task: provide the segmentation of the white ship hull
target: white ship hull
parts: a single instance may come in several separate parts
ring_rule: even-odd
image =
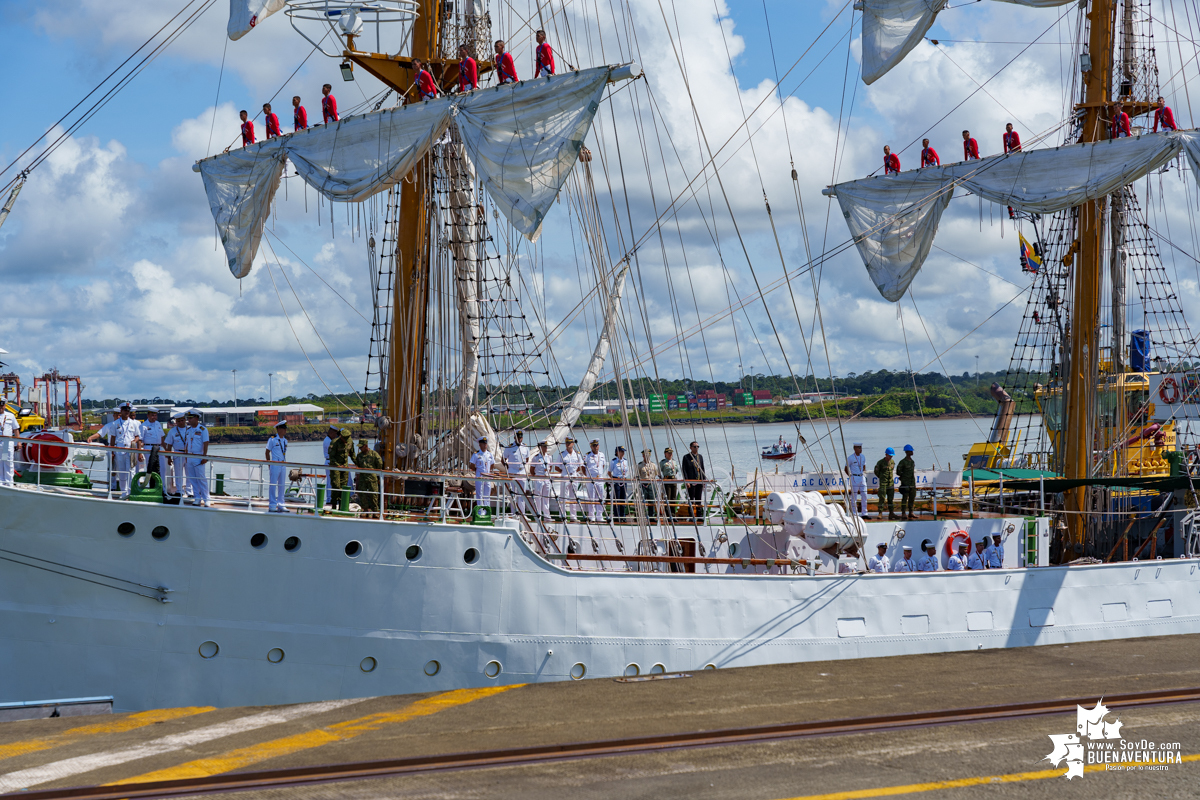
[[[622,675],[632,663],[644,674],[660,664],[667,671],[1057,643],[1200,632],[1200,580],[1196,559],[951,573],[854,576],[767,575],[726,571],[694,574],[568,570],[545,563],[512,528],[382,522],[141,504],[0,487],[0,701],[112,695],[119,711],[183,705],[256,705],[566,679],[578,663],[589,677]],[[908,523],[907,542],[940,537],[956,523]],[[1017,517],[957,522],[980,533],[1025,523]],[[894,541],[895,523],[870,523],[867,536]],[[164,605],[157,591],[114,579],[171,589]],[[1011,537],[1006,560],[1016,564],[1017,537]],[[356,558],[345,555],[351,539],[363,545]],[[260,531],[268,542],[258,550],[249,541]],[[1039,543],[1046,548],[1046,520],[1039,520]],[[116,531],[123,521],[136,527],[127,538]],[[464,563],[467,548],[480,552],[475,564]],[[157,525],[170,529],[161,541],[150,534]],[[416,544],[422,555],[410,562],[405,550]],[[294,535],[301,545],[289,553],[283,543]],[[485,673],[492,661],[501,668],[494,679]],[[273,648],[283,655],[277,664],[267,658]],[[728,527],[734,542],[746,528]],[[436,675],[425,674],[430,661],[440,665]]]

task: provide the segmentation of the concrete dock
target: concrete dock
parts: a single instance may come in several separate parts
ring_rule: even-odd
[[[0,723],[0,792],[162,780],[329,764],[859,717],[1200,687],[1200,636],[1178,636],[1017,649],[758,667],[692,673],[687,677],[626,683],[609,679],[338,701],[268,708],[177,708],[146,712]],[[946,797],[975,796],[1197,797],[1200,780],[1200,756],[1162,770],[1090,771],[1068,782],[1044,758],[1053,748],[1049,735],[1075,732],[1075,714],[809,738],[365,780],[241,793],[241,797],[564,797],[668,797],[759,798],[914,796]],[[1123,738],[1178,744],[1183,757],[1200,755],[1200,702],[1165,706],[1124,708],[1107,716],[1121,721]]]

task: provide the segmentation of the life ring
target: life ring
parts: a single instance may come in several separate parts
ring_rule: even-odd
[[[1161,400],[1165,403],[1173,405],[1177,403],[1180,397],[1180,388],[1178,383],[1174,377],[1169,376],[1164,378],[1160,385],[1158,393]]]
[[[958,551],[958,546],[959,542],[966,543],[969,547],[971,543],[970,535],[965,531],[958,529],[947,538],[946,543],[946,551],[948,556],[956,555]]]
[[[55,434],[48,432],[35,433],[25,445],[26,460],[31,463],[36,463],[43,467],[55,467],[63,465],[69,457],[69,451],[67,447],[54,445],[49,443],[61,444],[65,441]],[[38,442],[46,442],[46,444],[38,444]]]

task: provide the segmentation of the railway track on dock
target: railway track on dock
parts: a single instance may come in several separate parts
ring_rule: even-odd
[[[802,738],[882,732],[944,725],[1033,718],[1074,712],[1077,705],[1094,703],[1098,698],[1091,696],[1024,703],[727,729],[538,746],[431,755],[397,759],[310,766],[286,769],[222,774],[190,779],[112,785],[30,790],[0,795],[0,799],[45,800],[84,798],[91,800],[118,800],[122,798],[177,798],[229,792],[260,790],[458,770],[495,768],[709,747],[772,742]],[[1200,702],[1200,687],[1105,696],[1104,704],[1111,709]]]

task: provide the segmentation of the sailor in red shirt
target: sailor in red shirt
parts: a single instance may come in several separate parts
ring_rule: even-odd
[[[556,74],[555,63],[552,48],[546,41],[546,35],[543,29],[536,32],[536,40],[538,43],[536,50],[536,61],[535,78],[540,77],[543,72],[548,75],[552,75]]]
[[[884,156],[883,160],[885,172],[885,175],[899,173],[901,168],[898,155],[891,153],[890,146],[886,145],[883,148]]]
[[[977,141],[970,134],[969,130],[962,131],[963,139],[964,160],[976,160],[980,158],[979,154]]]
[[[430,72],[426,68],[425,64],[421,59],[414,58],[412,61],[413,68],[416,72],[414,83],[418,92],[418,99],[422,101],[434,99],[438,96],[438,90]]]
[[[935,149],[930,146],[930,140],[926,138],[922,140],[923,148],[921,155],[921,167],[940,166],[940,159]]]
[[[1110,136],[1113,139],[1131,136],[1131,128],[1130,119],[1120,103],[1116,103],[1114,107],[1113,115],[1111,123]]]
[[[336,99],[331,93],[332,87],[328,83],[323,85],[322,90],[323,97],[321,101],[323,117],[323,121],[326,125],[331,121],[339,121]]]
[[[241,127],[241,133],[243,144],[243,148],[256,142],[254,127],[253,122],[248,119],[248,113],[245,109],[240,112],[240,118],[242,122]]]
[[[281,135],[278,116],[272,112],[272,108],[270,103],[263,103],[265,134],[266,138],[276,137]]]
[[[1003,139],[1003,153],[1021,152],[1021,142],[1018,134],[1013,128],[1012,123],[1007,123],[1005,132],[1002,137]]]
[[[494,44],[495,56],[495,68],[498,75],[500,84],[519,81],[512,56],[504,50],[505,44],[504,40],[497,40]]]
[[[460,45],[458,49],[459,61],[459,70],[458,89],[459,93],[478,89],[478,66],[476,60],[472,58],[466,45]]]
[[[299,95],[292,98],[292,104],[294,108],[294,121],[295,131],[304,130],[308,128],[307,116],[305,108],[301,104],[301,99]]]
[[[1164,98],[1160,96],[1156,99],[1158,107],[1155,111],[1154,116],[1153,131],[1156,133],[1161,122],[1164,131],[1175,131],[1177,128],[1171,108],[1164,103]]]

